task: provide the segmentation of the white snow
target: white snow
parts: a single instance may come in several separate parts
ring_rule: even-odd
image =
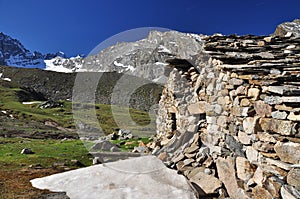
[[[125,68],[131,71],[134,71],[135,69],[133,66],[129,65],[125,65],[116,61],[115,61],[112,63],[116,66]]]
[[[52,59],[48,60],[44,60],[44,61],[46,65],[45,71],[46,70],[59,72],[66,73],[71,73],[75,71],[77,71],[81,69],[83,64],[82,58],[79,54],[78,56],[69,58],[69,59],[64,58],[60,57],[56,57]],[[73,66],[72,68],[67,68],[63,65],[65,64],[69,64]]]
[[[287,32],[285,36],[286,37],[291,37],[293,33],[291,32]]]
[[[168,63],[160,62],[155,62],[155,65],[161,65],[165,66],[170,65]]]
[[[172,41],[173,42],[168,42],[171,44],[175,46],[176,47],[178,47],[178,44],[177,43]]]
[[[161,45],[158,47],[159,51],[157,52],[162,52],[172,54],[172,52],[164,46],[162,45]]]
[[[11,79],[9,78],[5,78],[3,77],[3,73],[0,73],[0,79],[2,79],[2,80],[11,82]]]
[[[37,104],[42,102],[34,101],[32,102],[22,102],[22,104],[26,105]]]
[[[291,49],[296,48],[296,45],[289,45],[289,46],[285,48],[287,49]]]
[[[45,71],[46,70],[60,72],[66,73],[70,73],[74,72],[70,69],[66,68],[61,65],[56,65],[54,64],[55,58],[54,58],[50,60],[44,60],[44,61],[46,65]]]
[[[187,35],[190,36],[192,38],[193,38],[198,41],[201,42],[202,40],[200,36],[201,35],[190,33]]]

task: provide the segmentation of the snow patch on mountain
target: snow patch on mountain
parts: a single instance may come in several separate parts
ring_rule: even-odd
[[[65,57],[64,53],[63,52],[53,53],[43,54],[39,52],[36,51],[32,52],[25,48],[21,43],[21,42],[1,32],[0,35],[0,64],[3,65],[26,68],[40,68],[44,69],[46,65],[45,66],[44,60],[47,59],[51,59],[58,56]]]
[[[44,60],[44,62],[46,66],[45,70],[60,72],[66,73],[70,73],[80,71],[81,68],[84,62],[83,57],[79,56],[68,58],[64,58],[59,56],[49,60]]]
[[[121,63],[119,63],[116,61],[114,61],[114,65],[116,66],[125,68],[126,71],[131,70],[129,71],[134,71],[135,69],[133,66],[129,65],[125,65]]]
[[[2,79],[2,80],[11,82],[11,80],[12,79],[8,78],[3,77],[3,73],[0,73],[0,79]]]
[[[164,46],[162,45],[161,45],[158,47],[159,51],[158,52],[171,54],[172,52]]]

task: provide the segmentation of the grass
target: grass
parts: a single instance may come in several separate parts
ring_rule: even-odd
[[[83,142],[75,139],[62,141],[60,138],[77,136],[73,116],[72,102],[66,101],[62,101],[64,107],[44,109],[39,108],[40,103],[32,104],[23,104],[24,101],[43,101],[37,94],[21,87],[17,84],[0,80],[0,199],[21,198],[41,198],[45,191],[38,190],[33,188],[30,183],[30,179],[42,177],[61,172],[67,169],[73,169],[92,165],[92,158],[87,149],[91,147],[94,143],[87,141]],[[155,133],[155,124],[150,122],[153,115],[146,112],[134,109],[129,109],[129,116],[123,107],[118,107],[109,105],[97,104],[92,106],[89,104],[84,104],[85,109],[78,110],[85,122],[92,125],[99,124],[105,134],[109,134],[120,128],[131,130],[134,135],[142,138],[133,139],[122,141],[110,141],[118,145],[122,151],[130,151],[135,147],[139,145],[139,140],[147,144],[149,139],[143,137],[148,137]],[[56,128],[44,125],[46,121],[55,122],[59,126],[73,131],[66,132]],[[35,153],[26,155],[21,154],[22,148],[30,148]],[[91,123],[88,116],[95,111],[96,119],[95,123]],[[73,160],[78,160],[82,165],[75,164]],[[41,167],[36,170],[35,166]],[[33,168],[29,167],[33,164]]]
[[[33,94],[28,91],[24,90],[16,85],[6,82],[0,81],[0,110],[4,110],[12,115],[22,123],[29,123],[32,121],[43,123],[47,121],[52,121],[56,123],[61,127],[75,129],[75,126],[73,116],[72,102],[66,101],[62,101],[64,107],[44,109],[39,108],[39,104],[22,104],[22,100],[18,94],[22,92],[22,96],[26,96],[34,102],[34,96],[30,97]],[[110,134],[117,128],[122,128],[131,130],[136,136],[149,136],[155,133],[155,128],[154,121],[150,124],[151,119],[154,115],[150,115],[146,112],[134,109],[129,109],[129,114],[126,113],[124,108],[109,105],[97,104],[92,107],[88,104],[84,104],[86,108],[82,108],[78,110],[81,115],[81,119],[86,118],[86,123],[91,123],[89,114],[94,114],[94,112],[88,113],[88,111],[95,111],[97,119],[98,120],[90,125],[100,124],[104,134]],[[26,131],[31,130],[27,128]],[[114,112],[111,112],[113,108]]]
[[[31,198],[43,198],[47,191],[35,189],[31,186],[30,181],[31,179],[38,178],[61,172],[66,170],[89,166],[92,164],[92,157],[83,143],[79,140],[67,140],[63,141],[50,139],[36,139],[14,138],[0,138],[0,199]],[[139,145],[139,140],[146,144],[149,142],[149,138],[140,138],[138,139],[131,139],[124,141],[115,140],[111,142],[120,146],[122,151],[131,151],[134,147]],[[35,154],[21,154],[22,148],[30,148]],[[93,146],[92,142],[88,143],[85,140],[85,145]],[[74,163],[72,160],[76,160],[80,162],[80,165]],[[30,165],[34,165],[32,169]],[[41,167],[37,169],[35,166]],[[131,143],[129,145],[124,143]]]
[[[31,198],[43,198],[43,195],[47,193],[47,191],[39,190],[32,187],[30,183],[30,179],[38,178],[61,172],[65,170],[74,169],[92,165],[92,158],[80,140],[69,140],[63,141],[47,139],[35,139],[13,138],[0,138],[0,199]],[[31,148],[34,154],[21,154],[22,148]],[[71,161],[73,160],[77,160],[82,164],[77,164]],[[29,167],[33,164],[33,168]],[[38,165],[38,168],[34,167]]]
[[[72,164],[70,160],[77,160],[81,162],[85,166],[89,166],[92,162],[91,157],[83,144],[80,140],[68,140],[64,141],[45,139],[35,139],[13,138],[0,138],[0,162],[1,170],[15,170],[30,166],[31,165],[39,164],[45,168],[50,168],[56,163],[63,163],[71,168],[77,168],[78,166]],[[35,153],[26,155],[21,154],[21,150],[24,148],[30,148]]]

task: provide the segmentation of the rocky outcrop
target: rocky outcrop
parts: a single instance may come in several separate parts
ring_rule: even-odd
[[[286,22],[281,24],[277,27],[275,32],[274,34],[278,36],[285,37],[283,36],[288,36],[292,34],[295,36],[299,37],[300,35],[300,19],[297,19],[292,22]]]
[[[169,60],[171,72],[160,101],[157,120],[157,135],[148,146],[152,149],[152,153],[157,155],[170,167],[177,170],[189,179],[202,196],[211,196],[217,198],[299,198],[300,136],[300,119],[299,115],[300,89],[299,69],[300,63],[300,38],[285,34],[284,37],[274,36],[224,36],[216,35],[203,37],[204,45],[204,51],[190,60],[173,59]]]

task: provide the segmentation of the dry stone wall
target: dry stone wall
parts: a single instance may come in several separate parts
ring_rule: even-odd
[[[200,197],[207,196],[214,198],[276,198],[293,199],[300,198],[300,39],[289,34],[284,37],[272,36],[268,37],[258,36],[221,36],[217,35],[204,37],[204,51],[192,60],[169,60],[171,71],[160,101],[157,122],[157,135],[149,146],[154,153],[170,167],[187,177],[194,186]]]

